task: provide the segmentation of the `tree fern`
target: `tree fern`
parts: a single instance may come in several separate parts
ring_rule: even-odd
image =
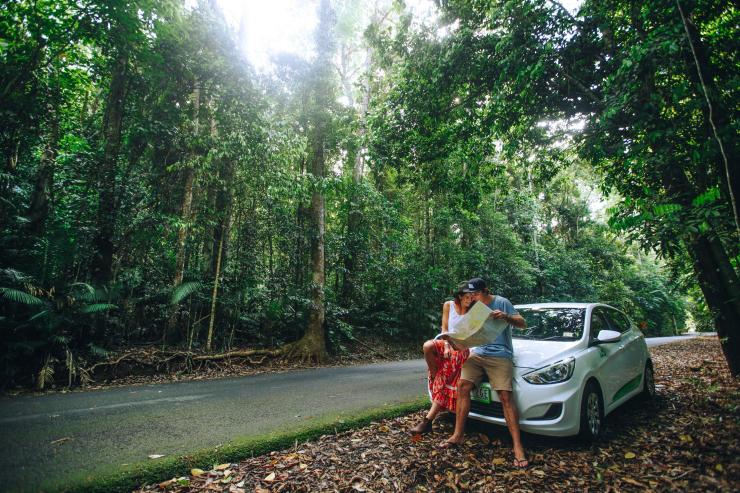
[[[97,313],[117,308],[116,304],[106,303],[94,303],[96,304],[87,305],[81,308],[80,312],[86,314]]]
[[[4,298],[19,303],[27,305],[38,305],[43,304],[42,300],[30,294],[23,291],[11,288],[2,287],[4,288],[0,288],[0,294],[2,294]]]
[[[170,302],[173,305],[177,304],[185,298],[198,290],[202,287],[202,282],[192,281],[190,282],[185,282],[173,289],[171,297]]]

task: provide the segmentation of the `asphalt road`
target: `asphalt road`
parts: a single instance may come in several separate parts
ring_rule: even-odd
[[[65,478],[146,460],[149,454],[181,455],[201,449],[217,446],[238,438],[264,434],[307,423],[323,416],[357,412],[376,407],[412,401],[424,395],[425,363],[422,359],[380,364],[310,370],[236,378],[117,388],[97,391],[0,398],[0,470],[3,478],[0,490],[30,489],[40,474],[64,484]],[[690,336],[646,339],[649,346],[684,340]]]
[[[0,398],[0,491],[31,490],[40,474],[65,485],[65,479],[84,473],[93,473],[116,466],[149,460],[148,454],[182,455],[201,449],[214,447],[237,438],[265,434],[304,424],[323,416],[357,412],[381,406],[410,402],[424,395],[425,365],[423,359],[380,364],[298,371],[216,380],[185,382],[72,393]]]
[[[694,338],[699,336],[701,334],[694,333],[690,333],[688,334],[679,336],[647,338],[645,339],[648,347],[657,346],[670,343]],[[716,333],[702,333],[702,335],[708,336],[711,335],[716,335]]]

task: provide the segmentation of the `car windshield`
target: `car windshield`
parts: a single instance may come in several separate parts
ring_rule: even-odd
[[[511,335],[515,338],[537,340],[568,341],[574,341],[580,339],[584,331],[585,309],[579,308],[522,308],[517,310],[527,323],[526,329],[516,330]]]

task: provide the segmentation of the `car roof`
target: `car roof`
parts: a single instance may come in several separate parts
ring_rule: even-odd
[[[515,305],[516,309],[525,308],[537,309],[546,308],[568,308],[585,309],[590,307],[599,306],[609,306],[599,303],[568,302],[549,302],[547,303],[543,303],[523,304]]]

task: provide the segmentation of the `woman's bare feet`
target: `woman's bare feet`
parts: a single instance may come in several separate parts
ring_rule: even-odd
[[[425,417],[415,426],[408,431],[413,434],[424,434],[428,433],[432,431],[432,420]]]

